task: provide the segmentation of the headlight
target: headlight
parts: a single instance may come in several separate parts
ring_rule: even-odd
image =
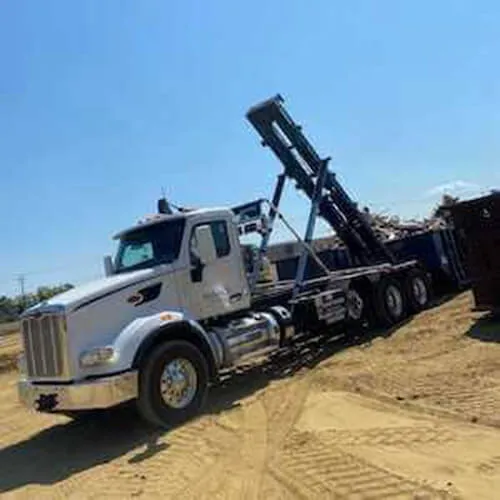
[[[80,365],[83,367],[89,367],[104,364],[114,360],[116,353],[112,346],[105,346],[92,349],[83,353],[80,357]]]

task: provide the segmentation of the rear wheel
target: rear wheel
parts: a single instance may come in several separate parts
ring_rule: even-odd
[[[431,286],[430,281],[426,273],[419,269],[414,269],[407,274],[405,281],[405,291],[409,308],[413,312],[418,312],[424,309],[428,306],[431,299]]]
[[[171,341],[159,345],[148,355],[139,371],[139,396],[137,402],[139,411],[146,420],[154,425],[164,427],[172,427],[185,421],[197,414],[205,401],[208,390],[208,368],[206,360],[198,349],[191,343],[184,341]]]
[[[376,285],[376,309],[375,311],[378,322],[381,326],[389,327],[401,321],[406,315],[406,299],[401,285],[398,280],[391,278],[384,278]]]
[[[365,296],[356,288],[354,287],[347,290],[346,297],[347,321],[348,326],[353,327],[357,327],[361,326],[367,318],[367,311],[368,305]]]

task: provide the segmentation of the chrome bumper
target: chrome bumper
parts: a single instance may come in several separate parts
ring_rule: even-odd
[[[132,371],[121,374],[105,377],[96,380],[80,382],[68,385],[56,384],[47,385],[34,383],[27,380],[21,380],[18,384],[18,393],[20,401],[29,408],[45,412],[69,410],[103,409],[122,403],[137,397],[138,391],[138,376],[136,371]]]

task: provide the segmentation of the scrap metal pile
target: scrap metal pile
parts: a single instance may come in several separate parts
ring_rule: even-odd
[[[429,231],[443,229],[449,227],[449,223],[445,217],[440,215],[434,214],[429,218],[425,218],[421,220],[414,219],[403,221],[399,217],[372,213],[365,208],[364,213],[366,218],[374,230],[378,238],[384,241],[389,241],[423,233]]]
[[[398,216],[391,216],[373,213],[366,207],[362,210],[366,218],[379,237],[384,241],[388,241],[426,232],[436,230],[449,228],[452,223],[450,207],[456,204],[460,199],[446,194],[442,198],[441,203],[433,211],[430,217],[419,220],[415,219],[402,221]]]
[[[430,216],[421,220],[404,220],[397,216],[375,213],[371,211],[366,207],[362,209],[362,212],[380,240],[386,242],[396,240],[415,235],[452,227],[452,222],[450,208],[458,202],[458,199],[448,195],[444,195],[439,205],[432,212]],[[271,245],[267,252],[271,262],[276,262],[283,259],[299,256],[302,248],[297,242],[291,241]],[[312,242],[312,246],[316,252],[320,252],[335,249],[345,248],[345,246],[340,238],[334,234],[316,239]]]
[[[390,241],[428,232],[452,227],[451,212],[449,208],[457,203],[459,199],[448,195],[444,195],[438,207],[433,210],[431,216],[418,220],[417,219],[403,220],[399,216],[376,213],[372,212],[368,207],[363,207],[362,212],[366,219],[373,229],[378,237],[381,241]],[[327,248],[334,248],[343,246],[341,239],[334,235],[324,238],[320,238],[315,241],[313,245],[317,251]]]

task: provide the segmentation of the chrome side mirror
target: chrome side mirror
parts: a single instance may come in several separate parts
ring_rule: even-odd
[[[112,258],[109,254],[104,257],[104,264],[105,276],[110,276],[114,274],[114,267],[113,263]]]

